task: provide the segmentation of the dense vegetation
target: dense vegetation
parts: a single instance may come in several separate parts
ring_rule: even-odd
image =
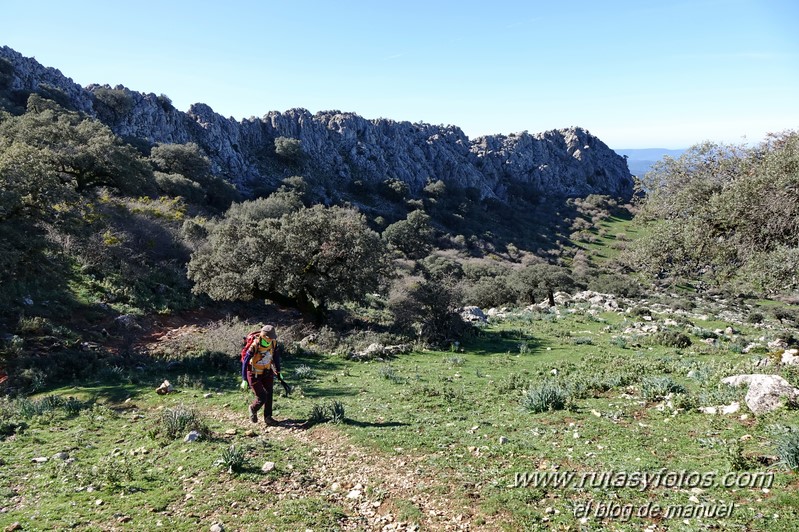
[[[412,196],[406,184],[390,179],[377,186],[357,182],[333,195],[339,203],[328,207],[330,193],[304,159],[299,140],[276,138],[273,169],[285,177],[279,190],[256,189],[257,199],[246,200],[229,184],[213,174],[210,162],[197,144],[155,145],[142,140],[118,138],[101,120],[82,115],[34,93],[23,110],[12,104],[0,117],[0,243],[0,306],[5,330],[18,333],[21,317],[38,317],[74,329],[75,338],[88,337],[118,315],[168,314],[203,305],[206,298],[260,304],[265,300],[298,308],[319,323],[336,316],[336,326],[350,326],[342,316],[369,316],[369,325],[432,343],[450,340],[463,329],[454,310],[466,303],[483,307],[554,303],[554,292],[586,288],[633,297],[642,293],[640,281],[670,284],[686,282],[758,295],[796,291],[797,225],[797,134],[774,135],[756,149],[705,144],[694,147],[677,160],[666,158],[644,178],[636,225],[629,222],[631,208],[603,195],[546,202],[521,189],[505,203],[481,200],[475,191],[432,180],[418,196]],[[96,95],[109,123],[120,111],[120,95],[109,89]],[[640,237],[607,232],[608,222]],[[83,323],[62,323],[77,311]]]
[[[799,287],[796,265],[799,258],[799,133],[788,132],[770,136],[765,142],[753,148],[706,143],[693,147],[677,159],[665,157],[644,178],[642,186],[647,195],[638,218],[649,223],[649,236],[638,241],[633,252],[626,257],[631,269],[674,282],[700,281],[716,288],[729,288],[747,293],[772,295],[794,291]]]

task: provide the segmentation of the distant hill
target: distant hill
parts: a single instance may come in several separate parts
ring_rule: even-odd
[[[646,173],[654,163],[666,156],[676,158],[683,154],[686,149],[679,149],[645,148],[643,149],[615,149],[614,151],[620,155],[627,157],[628,167],[632,175],[640,176]]]

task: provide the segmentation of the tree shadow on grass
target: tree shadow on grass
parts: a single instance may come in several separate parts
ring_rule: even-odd
[[[463,346],[466,351],[476,354],[484,355],[488,355],[500,353],[519,353],[534,354],[544,350],[545,346],[542,340],[531,335],[517,330],[481,330],[478,334],[463,342]]]

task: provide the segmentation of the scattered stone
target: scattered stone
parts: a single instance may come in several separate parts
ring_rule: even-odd
[[[220,523],[214,523],[210,528],[210,532],[224,532],[224,528],[222,524]]]
[[[698,410],[703,413],[708,414],[714,415],[719,414],[727,415],[737,413],[740,409],[740,403],[736,401],[728,405],[718,406],[700,407]]]
[[[730,405],[722,406],[720,412],[725,415],[737,413],[740,409],[740,403],[736,401],[736,402],[731,403]]]
[[[192,431],[186,435],[184,439],[184,442],[193,442],[199,439],[200,435],[197,431]]]
[[[255,437],[259,434],[255,431],[256,430],[250,429],[245,432],[245,436],[250,437]]]
[[[94,503],[96,507],[97,506],[100,506],[104,504],[104,501],[101,499],[96,499]]]
[[[117,517],[117,521],[121,523],[127,523],[131,521],[132,519],[132,517],[125,515]]]
[[[500,436],[499,439],[499,444],[502,445],[506,444],[509,442],[508,438],[504,436]]]
[[[46,457],[36,457],[31,460],[32,463],[44,463],[48,461],[49,459]]]
[[[203,395],[203,398],[207,399],[212,397],[214,395],[211,393],[207,393]]]
[[[236,435],[237,431],[235,428],[229,428],[231,429],[227,429],[225,432],[226,435]]]
[[[787,341],[783,339],[775,339],[775,340],[768,342],[767,346],[771,349],[775,350],[782,349],[786,349],[788,346]]]
[[[158,395],[163,395],[171,393],[175,391],[171,384],[168,380],[164,380],[162,384],[157,388],[156,389],[156,393],[160,394]]]
[[[357,499],[361,497],[362,495],[362,491],[357,489],[353,489],[347,494],[346,498],[349,499]]]
[[[403,344],[387,346],[379,343],[372,343],[364,350],[360,352],[354,352],[350,353],[349,358],[355,360],[370,360],[384,357],[388,357],[409,352],[411,348],[410,344]]]
[[[5,528],[5,532],[13,532],[18,530],[22,530],[22,526],[19,522],[15,522]]]
[[[271,461],[266,461],[263,465],[261,469],[264,473],[267,473],[275,469],[276,465],[276,463]]]
[[[774,410],[781,406],[786,400],[791,402],[799,400],[799,389],[792,387],[790,383],[780,376],[763,374],[750,374],[733,376],[722,379],[723,383],[736,387],[746,384],[750,385],[745,398],[746,404],[754,414],[763,414]]]
[[[781,365],[799,365],[799,349],[789,349],[784,351],[781,358]]]
[[[60,452],[55,454],[52,458],[58,460],[66,461],[69,457],[68,453],[64,452]]]

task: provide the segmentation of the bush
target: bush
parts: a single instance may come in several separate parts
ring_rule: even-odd
[[[642,287],[635,279],[630,276],[611,274],[604,274],[590,279],[588,283],[588,289],[597,292],[631,298],[641,297],[644,293]]]
[[[691,345],[692,343],[691,339],[685,334],[680,332],[667,330],[669,331],[661,331],[652,337],[654,343],[668,347],[685,348]]]
[[[387,306],[392,315],[396,330],[405,334],[412,334],[423,341],[435,344],[444,343],[462,334],[468,328],[455,309],[460,306],[461,298],[458,288],[453,284],[444,280],[432,280],[415,277],[406,277],[395,282],[390,294]]]
[[[568,398],[567,391],[557,383],[547,381],[532,385],[522,397],[520,402],[523,408],[531,412],[536,413],[559,410],[564,408]]]
[[[390,225],[383,231],[382,238],[387,242],[410,258],[419,259],[427,256],[432,249],[433,231],[430,225],[430,217],[421,210],[414,210],[406,218]]]
[[[309,413],[306,423],[307,426],[311,426],[317,424],[327,422],[340,423],[345,420],[345,406],[340,402],[335,400],[324,404],[314,404]]]
[[[668,376],[646,376],[641,380],[640,388],[642,397],[648,401],[652,401],[665,398],[670,393],[686,393],[686,389]]]
[[[301,140],[282,136],[276,138],[274,141],[275,153],[277,156],[292,162],[299,162],[303,155]]]
[[[792,430],[781,437],[778,441],[776,447],[776,451],[781,463],[790,470],[799,471],[799,430]]]
[[[241,447],[236,447],[235,444],[223,449],[221,458],[219,461],[220,465],[228,467],[228,473],[235,474],[242,470],[246,461],[246,451]]]
[[[154,430],[154,434],[159,434],[169,439],[177,439],[182,437],[191,431],[197,431],[203,437],[208,437],[211,433],[209,428],[206,423],[202,418],[194,409],[180,405],[174,408],[169,408],[164,410],[161,415]]]
[[[294,376],[299,380],[308,380],[313,378],[314,374],[312,368],[307,365],[301,364],[294,369]]]

